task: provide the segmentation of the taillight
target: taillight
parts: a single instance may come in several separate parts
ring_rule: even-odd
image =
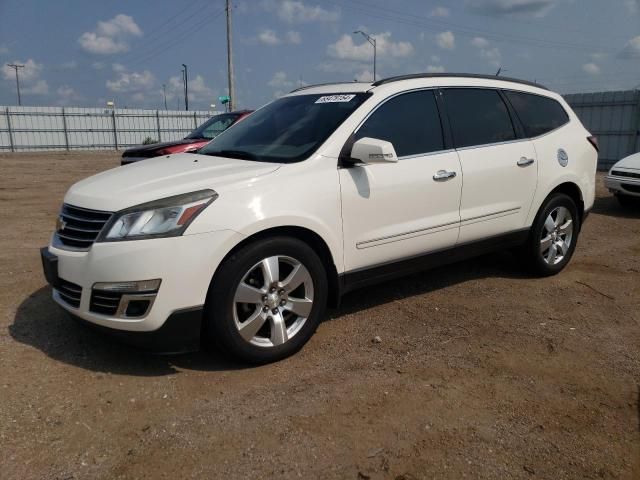
[[[599,149],[598,140],[596,136],[588,136],[587,139],[592,146],[594,147],[597,152],[599,152]]]

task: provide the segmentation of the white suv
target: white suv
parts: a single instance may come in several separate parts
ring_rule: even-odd
[[[573,255],[582,222],[594,202],[597,144],[563,99],[539,85],[510,79],[472,75],[417,75],[389,78],[373,83],[342,83],[301,88],[265,106],[216,138],[196,154],[180,154],[106,171],[73,185],[66,195],[52,243],[42,250],[43,265],[56,302],[75,316],[133,341],[164,351],[181,351],[213,344],[246,361],[266,362],[284,358],[301,348],[314,332],[328,304],[336,304],[343,293],[365,285],[496,249],[517,247],[534,271],[544,276],[558,273]]]

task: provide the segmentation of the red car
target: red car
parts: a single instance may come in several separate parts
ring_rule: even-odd
[[[128,149],[122,155],[121,165],[125,165],[149,158],[176,153],[193,152],[199,149],[225,130],[250,114],[253,110],[244,110],[221,114],[212,117],[183,139],[170,142],[157,143],[139,146]]]

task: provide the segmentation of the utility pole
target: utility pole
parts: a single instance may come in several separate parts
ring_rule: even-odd
[[[229,111],[233,111],[236,104],[234,81],[234,74],[232,54],[232,46],[231,23],[231,0],[226,0],[226,11],[227,33],[227,43],[228,77],[228,92],[230,99],[228,105]]]
[[[165,110],[168,110],[167,106],[166,89],[166,84],[164,84],[162,85],[163,89],[164,103]]]
[[[183,74],[184,90],[185,110],[187,111],[189,110],[188,101],[188,69],[186,64],[182,64],[183,68]]]
[[[21,106],[21,98],[19,82],[19,75],[18,70],[25,67],[25,65],[17,64],[7,64],[9,67],[14,69],[15,71],[16,83],[17,92],[18,106]]]
[[[359,30],[352,33],[357,34],[359,33],[363,35],[366,39],[373,47],[374,51],[373,62],[373,80],[375,83],[376,79],[376,63],[377,49],[377,45],[376,38],[362,31]]]

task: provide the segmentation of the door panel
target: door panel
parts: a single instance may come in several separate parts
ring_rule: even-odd
[[[455,245],[459,231],[459,207],[462,188],[462,175],[457,153],[452,151],[402,158],[396,163],[370,165],[339,169],[341,187],[345,265],[347,271],[387,262]],[[441,170],[457,173],[454,177],[437,181],[432,178]]]
[[[463,243],[519,229],[525,227],[526,221],[537,184],[537,162],[535,149],[529,139],[505,144],[463,149],[458,151],[463,173],[464,184],[460,206],[461,226],[459,242]]]

